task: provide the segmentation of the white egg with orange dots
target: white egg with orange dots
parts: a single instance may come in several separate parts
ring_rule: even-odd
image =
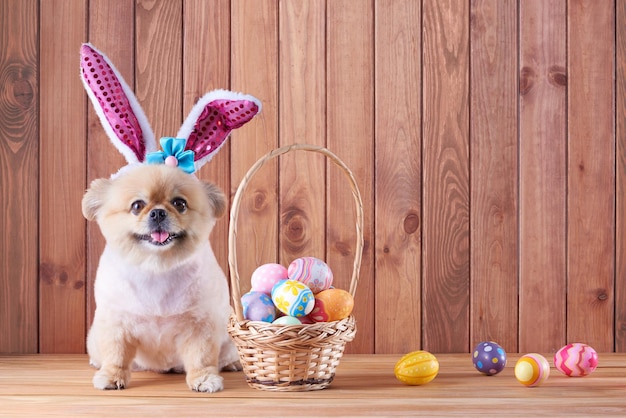
[[[550,366],[545,357],[540,354],[535,353],[531,353],[523,356],[518,360],[515,366],[514,373],[517,380],[523,385],[530,387],[539,386],[547,380],[550,374]]]
[[[396,364],[394,368],[394,373],[397,379],[408,385],[423,385],[429,383],[437,376],[439,369],[439,364],[437,359],[434,355],[427,351],[420,350],[411,352],[403,356]]]
[[[342,289],[334,289],[328,289],[318,293],[315,296],[315,304],[310,316],[311,319],[316,322],[329,322],[341,320],[347,318],[351,313],[354,307],[354,298],[350,293]]]

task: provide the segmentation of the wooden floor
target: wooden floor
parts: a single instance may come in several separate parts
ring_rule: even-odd
[[[204,416],[321,416],[412,415],[437,416],[447,415],[588,416],[626,416],[626,354],[601,354],[599,367],[592,375],[581,378],[567,378],[552,367],[550,378],[541,387],[527,388],[518,383],[513,376],[513,368],[518,356],[509,354],[508,366],[497,376],[483,376],[473,369],[470,355],[436,355],[440,363],[440,373],[434,381],[424,386],[406,386],[395,379],[392,368],[399,356],[379,355],[375,356],[347,355],[341,361],[335,380],[330,387],[322,391],[291,393],[266,392],[248,387],[241,372],[225,374],[225,390],[216,394],[198,394],[187,389],[183,375],[144,373],[135,373],[129,387],[121,391],[102,391],[91,388],[92,371],[83,355],[0,356],[0,416],[117,416],[140,417],[174,416],[179,417]]]

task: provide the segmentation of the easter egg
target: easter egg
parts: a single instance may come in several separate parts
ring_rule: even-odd
[[[550,366],[547,360],[542,355],[535,353],[523,355],[518,361],[515,366],[514,373],[517,380],[522,384],[529,387],[538,386],[548,379],[550,372]]]
[[[315,295],[315,305],[310,315],[311,319],[316,322],[329,322],[341,320],[348,317],[352,312],[354,305],[354,299],[350,293],[341,289],[327,289]]]
[[[302,323],[298,318],[291,316],[281,316],[273,321],[272,323],[278,325],[301,325]]]
[[[324,261],[314,257],[302,257],[294,260],[288,267],[288,275],[289,279],[299,281],[305,284],[316,294],[327,289],[332,285],[333,277],[332,271]]]
[[[580,343],[574,343],[566,345],[557,351],[554,356],[554,362],[555,368],[567,376],[576,377],[580,377],[588,375],[594,371],[598,365],[598,357],[597,353],[593,348],[586,344]]]
[[[269,295],[274,285],[281,280],[286,280],[288,277],[287,270],[283,265],[272,263],[260,265],[252,274],[251,279],[251,286],[252,290],[265,293]]]
[[[313,310],[314,304],[314,296],[312,291],[304,284],[298,281],[292,280],[285,280],[276,284],[273,288],[271,293],[272,299],[277,309],[289,316],[300,317],[307,315]]]
[[[437,375],[439,370],[439,363],[435,356],[426,351],[414,351],[403,356],[396,364],[394,368],[394,373],[397,379],[406,384],[411,385],[423,385],[428,383],[434,379]]]
[[[266,293],[255,291],[251,291],[241,296],[241,303],[242,305],[244,318],[250,320],[254,321],[273,322],[276,316],[276,309],[270,297]]]
[[[487,342],[482,342],[477,345],[473,352],[472,359],[474,367],[479,371],[487,375],[494,375],[500,372],[505,368],[507,359],[505,350],[496,343],[491,341]]]

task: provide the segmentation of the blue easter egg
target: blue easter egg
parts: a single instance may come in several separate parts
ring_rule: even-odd
[[[265,293],[257,291],[250,291],[242,296],[241,301],[244,318],[250,320],[255,321],[272,322],[276,317],[276,309],[270,297]]]

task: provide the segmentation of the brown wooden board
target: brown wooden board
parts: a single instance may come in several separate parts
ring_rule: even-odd
[[[38,248],[39,244],[38,225],[39,202],[38,187],[40,144],[38,117],[40,100],[38,52],[38,1],[31,0],[22,2],[0,1],[0,116],[0,200],[0,223],[3,227],[0,243],[0,318],[3,324],[0,334],[0,353],[35,353],[38,349]]]
[[[424,2],[423,7],[423,115],[424,119],[423,132],[423,280],[422,288],[423,316],[423,347],[428,350],[454,352],[464,352],[469,350],[470,245],[469,110],[469,4],[465,2],[442,3],[438,2]]]
[[[251,123],[234,133],[231,143],[231,177],[232,187],[235,191],[245,174],[258,159],[268,152],[278,147],[278,4],[270,2],[255,2],[236,0],[231,3],[231,89],[256,96],[262,103],[262,111]],[[278,262],[278,180],[277,161],[275,160],[266,165],[252,180],[248,187],[240,208],[237,242],[239,266],[242,294],[249,290],[249,282],[252,272],[262,264]]]
[[[85,342],[85,297],[85,224],[81,210],[81,199],[85,187],[86,167],[84,158],[86,151],[86,99],[79,78],[79,51],[86,34],[86,21],[87,5],[85,1],[75,0],[70,2],[58,1],[48,1],[40,4],[41,27],[40,38],[41,97],[45,97],[40,106],[40,206],[39,219],[40,223],[39,320],[39,351],[46,353],[84,352]]]
[[[374,163],[374,115],[373,35],[372,30],[374,22],[372,3],[339,0],[327,3],[326,61],[327,69],[327,147],[344,161],[354,174],[363,199],[365,224],[364,233],[365,244],[356,295],[354,313],[358,318],[358,331],[355,340],[347,346],[347,352],[358,353],[373,352],[374,348],[374,250],[374,183],[373,167]],[[333,268],[336,288],[348,289],[353,266],[356,235],[355,226],[354,202],[348,185],[340,171],[334,167],[328,169],[327,248],[327,261]]]
[[[557,351],[565,342],[566,324],[566,213],[565,209],[567,188],[566,165],[567,138],[566,133],[566,99],[567,87],[566,54],[566,4],[558,0],[532,0],[520,5],[520,68],[519,73],[520,127],[519,139],[520,181],[520,248],[519,258],[520,268],[519,291],[519,350]]]
[[[626,352],[626,229],[624,223],[626,219],[626,0],[617,0],[616,15],[616,83],[615,92],[616,108],[615,112],[616,118],[616,229],[616,265],[615,288],[615,350],[619,352]]]
[[[279,142],[281,146],[297,143],[326,146],[325,132],[326,122],[325,55],[326,3],[320,0],[305,2],[297,0],[280,0],[279,5],[280,14],[279,41]],[[323,156],[300,152],[285,155],[279,163],[280,207],[279,261],[286,267],[296,258],[310,255],[326,261],[326,236],[324,226],[326,222],[326,171],[326,162]]]
[[[596,350],[608,351],[613,349],[614,323],[615,187],[615,164],[614,75],[615,67],[614,62],[615,12],[613,0],[599,3],[588,1],[568,1],[568,214],[568,242],[567,249],[568,261],[567,342],[581,341],[592,345]]]
[[[183,64],[182,31],[182,3],[173,1],[157,1],[139,0],[136,5],[135,12],[136,25],[135,34],[136,49],[135,54],[135,71],[136,77],[135,90],[138,101],[142,106],[154,132],[158,144],[160,137],[175,136],[178,131],[183,120],[182,101],[182,68]]]
[[[494,2],[488,1],[472,1],[471,12],[472,16],[471,35],[472,56],[471,63],[470,141],[471,169],[471,263],[470,349],[483,340],[497,341],[506,350],[517,350],[518,336],[516,331],[518,318],[518,145],[517,42],[517,4],[513,0]]]
[[[183,118],[186,118],[189,112],[198,99],[208,92],[217,89],[230,89],[230,0],[221,0],[209,2],[202,0],[184,0],[183,8]],[[236,131],[224,146],[219,151],[197,174],[199,178],[216,184],[224,193],[229,201],[231,187],[230,174],[230,140],[238,140]],[[228,273],[228,209],[224,216],[218,220],[211,234],[211,244],[216,257],[224,272]]]
[[[591,375],[579,378],[567,377],[552,367],[549,378],[539,387],[525,387],[514,378],[514,366],[520,354],[509,353],[507,367],[497,376],[486,376],[474,370],[469,354],[437,354],[439,373],[431,383],[419,386],[406,385],[396,379],[392,371],[398,355],[346,355],[341,360],[334,380],[328,389],[305,392],[272,392],[249,388],[241,372],[223,373],[225,390],[214,394],[196,393],[187,388],[184,375],[135,372],[128,387],[121,391],[103,391],[92,388],[91,380],[94,370],[90,368],[84,355],[26,356],[0,357],[0,400],[3,414],[11,417],[54,416],[176,416],[195,417],[218,416],[360,416],[560,416],[571,417],[610,416],[617,417],[626,415],[626,400],[623,396],[626,358],[624,354],[600,353],[600,365]]]
[[[376,233],[375,238],[376,276],[388,280],[376,280],[375,307],[375,353],[403,353],[421,348],[421,249],[422,238],[421,153],[422,147],[421,126],[421,30],[416,23],[421,21],[421,8],[419,2],[407,0],[393,2],[390,6],[375,2],[375,87],[375,225]]]

